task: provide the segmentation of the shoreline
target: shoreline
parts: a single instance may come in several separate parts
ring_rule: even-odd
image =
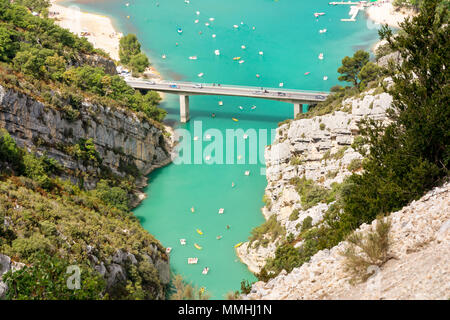
[[[54,20],[57,25],[68,30],[81,37],[85,37],[95,48],[101,49],[107,53],[117,63],[119,60],[119,43],[123,33],[116,30],[110,17],[94,13],[83,11],[75,7],[67,7],[61,4],[62,0],[50,0],[49,17]],[[144,77],[157,80],[162,80],[161,74],[151,64],[144,72]],[[161,94],[162,100],[165,96]]]
[[[397,9],[392,5],[393,0],[386,0],[379,3],[374,3],[369,7],[365,11],[367,18],[378,24],[386,24],[390,27],[396,28],[400,28],[400,23],[404,21],[407,18],[416,14],[412,9],[402,8]]]

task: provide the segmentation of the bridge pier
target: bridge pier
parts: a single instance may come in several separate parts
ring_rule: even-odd
[[[189,96],[187,95],[180,95],[180,121],[181,123],[185,123],[189,121]]]
[[[294,120],[300,112],[301,113],[302,113],[303,105],[300,103],[294,103]]]

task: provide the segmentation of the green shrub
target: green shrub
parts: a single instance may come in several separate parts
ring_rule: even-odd
[[[267,221],[251,230],[251,236],[249,237],[250,245],[257,240],[257,246],[261,245],[266,248],[269,242],[273,241],[278,238],[285,235],[285,230],[280,224],[277,220],[275,215],[272,215]]]
[[[294,221],[298,219],[299,215],[299,211],[298,209],[294,209],[290,215],[289,217],[289,221]]]
[[[348,170],[352,172],[356,171],[362,168],[362,160],[358,158],[355,158],[354,160],[353,158],[347,167]]]

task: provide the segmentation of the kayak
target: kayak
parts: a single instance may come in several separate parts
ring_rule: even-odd
[[[196,229],[197,233],[201,235],[203,235],[203,233],[200,229]]]
[[[202,247],[195,243],[194,244],[195,248],[198,248],[196,249],[201,250],[202,248]]]
[[[232,118],[233,121],[238,122],[239,120],[235,118]]]
[[[238,243],[233,247],[237,248],[243,244],[243,242],[240,242]]]

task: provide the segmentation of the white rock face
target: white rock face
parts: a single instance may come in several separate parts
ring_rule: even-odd
[[[267,186],[265,192],[266,198],[270,200],[270,206],[262,208],[262,213],[267,220],[273,214],[286,230],[286,235],[291,233],[296,236],[300,233],[299,227],[304,219],[310,215],[314,225],[320,223],[324,214],[330,205],[322,202],[307,210],[302,209],[300,197],[290,181],[293,177],[304,177],[312,180],[324,187],[331,188],[332,182],[341,183],[348,176],[352,174],[346,167],[355,159],[362,159],[362,156],[351,147],[354,137],[359,134],[357,124],[362,118],[367,117],[384,120],[386,116],[386,110],[391,106],[392,98],[386,93],[372,95],[375,90],[370,90],[358,98],[345,99],[342,104],[348,111],[351,106],[350,112],[337,111],[333,113],[308,119],[297,120],[281,126],[277,129],[277,134],[274,143],[265,150]],[[270,245],[266,248],[243,245],[237,251],[239,257],[249,268],[252,272],[259,273],[268,257],[273,257],[276,249],[276,245]],[[295,210],[299,211],[298,217],[291,222],[290,215]],[[325,154],[334,155],[339,152],[339,156],[324,158]]]
[[[250,294],[242,298],[247,299],[383,299],[443,299],[448,300],[450,296],[450,182],[440,187],[436,188],[428,193],[419,200],[390,215],[391,227],[389,234],[390,245],[388,255],[393,258],[388,261],[371,277],[366,282],[353,286],[349,283],[350,277],[345,268],[344,259],[340,252],[346,248],[348,244],[344,241],[329,250],[323,250],[314,255],[309,262],[298,268],[293,269],[290,274],[282,273],[266,283],[260,281],[254,284]],[[356,231],[361,232],[367,232],[375,227],[376,221],[371,224],[364,224]]]

